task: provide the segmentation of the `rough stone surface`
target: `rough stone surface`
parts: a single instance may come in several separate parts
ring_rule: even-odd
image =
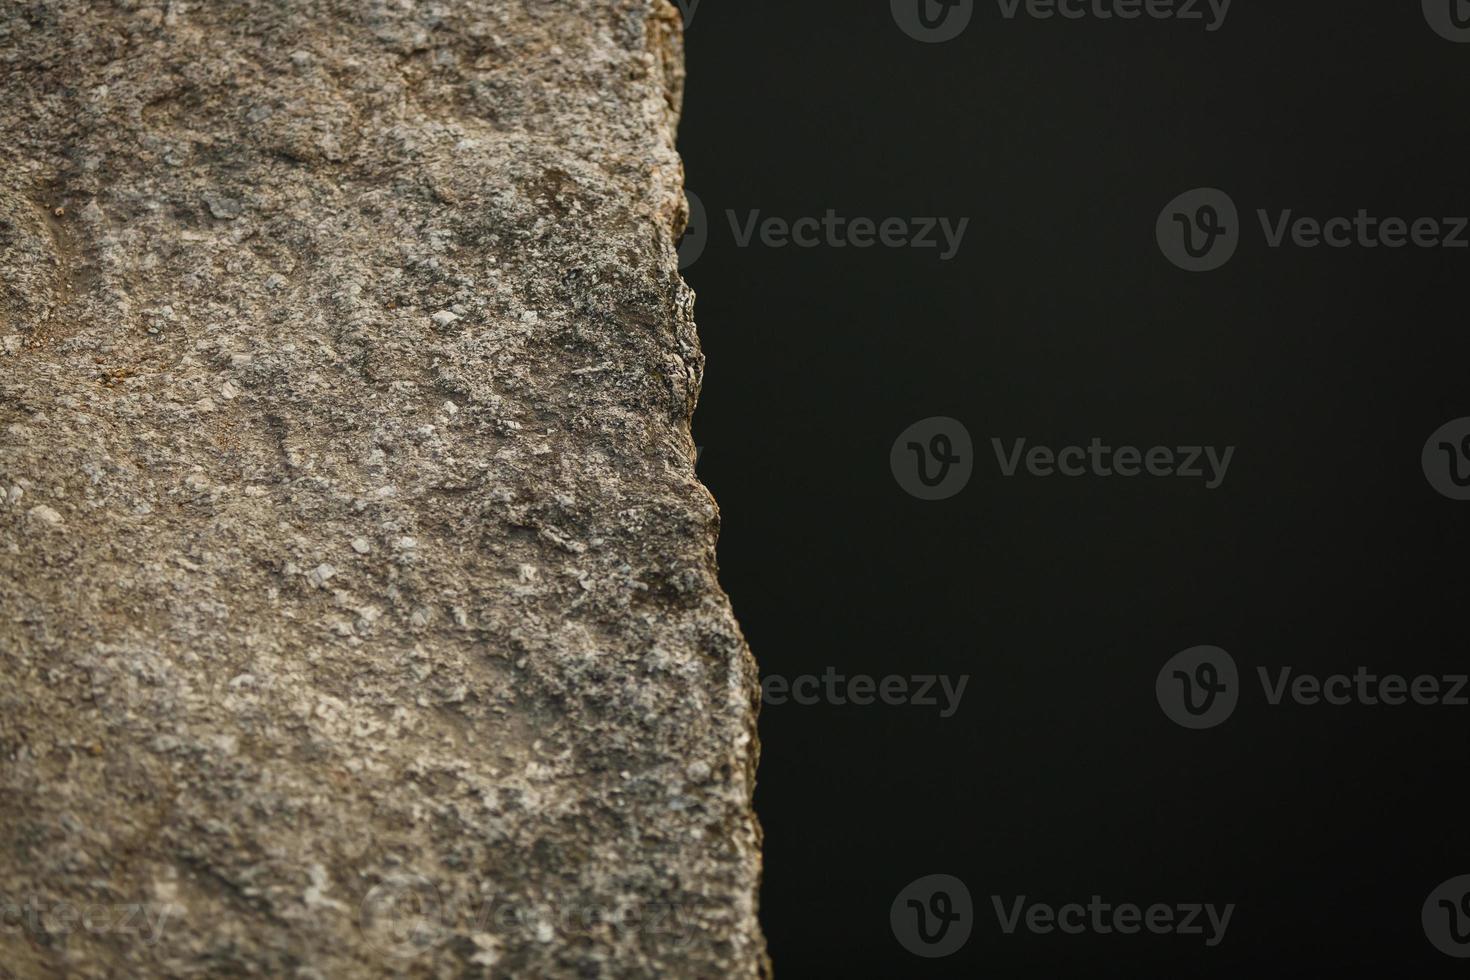
[[[677,8],[666,0],[9,0],[0,7],[0,976],[232,976],[753,977],[768,971],[755,913],[760,837],[751,811],[758,690],[753,665],[716,577],[717,508],[695,477],[688,425],[702,375],[690,292],[678,275],[675,242],[685,220],[681,166],[673,145],[683,72]]]

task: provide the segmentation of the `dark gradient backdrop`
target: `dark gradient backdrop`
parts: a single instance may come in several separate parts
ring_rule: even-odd
[[[767,834],[763,917],[779,977],[1078,977],[1463,976],[1470,967],[1435,950],[1420,927],[1420,907],[1437,884],[1470,871],[1464,791],[1469,707],[1268,706],[1254,671],[1463,673],[1470,505],[1436,494],[1420,469],[1421,447],[1441,424],[1470,414],[1464,299],[1470,250],[1267,248],[1254,211],[1407,217],[1470,215],[1469,48],[1432,33],[1418,2],[1236,1],[1220,31],[1176,20],[1003,20],[994,1],[979,3],[967,32],[947,44],[920,44],[897,28],[886,0],[838,3],[702,0],[687,32],[690,72],[681,140],[689,183],[708,209],[708,247],[688,272],[709,365],[695,429],[703,476],[722,506],[721,576],[765,674],[971,674],[961,707],[767,706],[757,805]],[[1198,480],[998,477],[991,437],[1045,444],[1236,445],[1225,484],[1208,492]],[[1237,904],[1225,941],[1211,949],[1198,937],[1003,934],[990,896],[1061,904],[1097,896],[1111,902]],[[959,256],[941,263],[936,250],[737,247],[725,210],[794,219],[834,210],[847,217],[970,217]],[[1242,211],[1243,239],[1233,260],[1217,272],[1191,275],[1164,260],[1154,222],[1170,198],[1201,185],[1225,189]],[[1169,656],[1202,643],[1228,649],[1244,674],[1240,708],[1218,729],[1190,732],[1168,720],[1155,698],[1154,679]],[[932,415],[958,418],[975,438],[975,477],[958,497],[925,503],[902,491],[889,470],[889,449],[902,429]],[[956,875],[974,895],[974,933],[961,951],[940,960],[912,956],[890,932],[889,903],[916,877]]]

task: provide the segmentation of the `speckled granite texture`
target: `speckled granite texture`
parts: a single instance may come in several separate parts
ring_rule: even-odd
[[[683,74],[678,7],[667,0],[9,0],[0,6],[0,977],[759,977],[768,971],[755,913],[760,837],[752,812],[758,691],[755,669],[716,577],[717,507],[694,475],[689,427],[703,365],[674,247],[686,210],[674,138]]]

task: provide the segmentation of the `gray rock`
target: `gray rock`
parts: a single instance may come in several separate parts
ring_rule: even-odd
[[[54,509],[46,505],[37,505],[29,509],[30,516],[42,522],[52,525],[57,525],[61,523],[62,519],[60,514]]]
[[[703,365],[674,245],[687,217],[674,138],[683,74],[677,6],[664,0],[293,0],[289,3],[29,0],[0,6],[0,353],[0,486],[7,489],[0,530],[0,974],[24,977],[758,977],[768,972],[755,912],[760,836],[750,807],[756,757],[757,674],[715,573],[716,505],[694,476],[689,426]]]
[[[213,193],[205,193],[203,199],[214,218],[227,220],[239,217],[242,210],[241,202],[236,199]]]

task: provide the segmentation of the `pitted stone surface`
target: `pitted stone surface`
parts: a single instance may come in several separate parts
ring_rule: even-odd
[[[752,977],[767,971],[755,910],[760,838],[751,810],[758,687],[752,661],[716,578],[717,507],[694,475],[689,427],[703,366],[674,244],[686,218],[674,137],[683,74],[678,9],[666,0],[20,0],[0,6],[0,912],[0,976],[227,976]]]

